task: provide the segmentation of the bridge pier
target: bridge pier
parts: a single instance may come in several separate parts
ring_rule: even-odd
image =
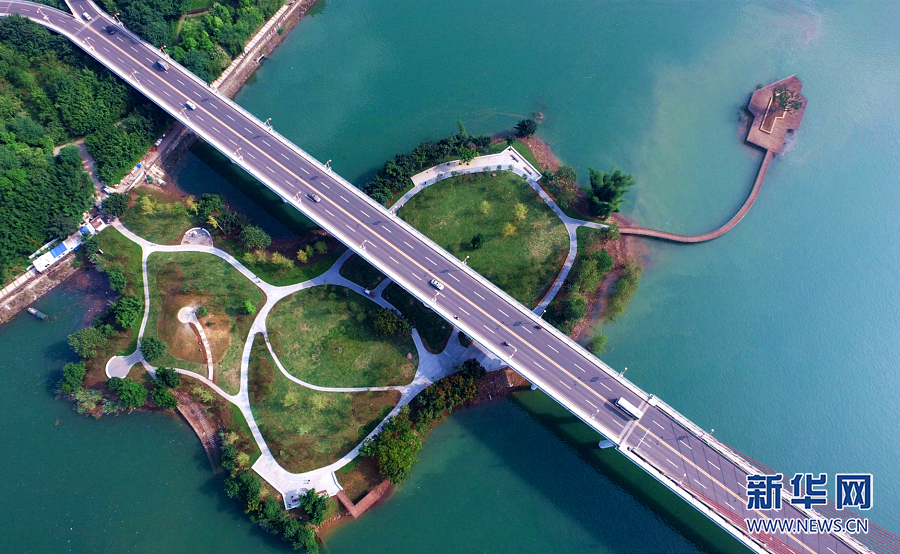
[[[611,447],[615,447],[616,445],[614,442],[608,439],[604,439],[606,440],[600,441],[598,445],[600,449],[606,449]]]

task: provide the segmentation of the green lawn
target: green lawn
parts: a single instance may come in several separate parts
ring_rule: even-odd
[[[344,262],[340,269],[340,275],[351,281],[368,289],[374,289],[385,277],[382,273],[358,255],[353,255]]]
[[[434,311],[427,307],[419,300],[395,283],[390,283],[382,293],[382,297],[410,320],[420,336],[426,348],[433,353],[440,353],[446,345],[453,327]]]
[[[108,227],[98,234],[99,247],[103,253],[102,264],[117,263],[122,265],[127,282],[123,295],[137,297],[140,301],[142,306],[141,315],[143,315],[144,294],[142,268],[142,255],[141,248],[114,228]],[[115,341],[118,347],[115,354],[128,355],[135,350],[142,317],[129,330],[127,340]]]
[[[179,244],[185,231],[195,226],[192,221],[184,203],[177,195],[165,193],[157,189],[146,187],[137,187],[131,194],[132,204],[120,218],[122,222],[128,229],[145,239],[158,244]]]
[[[534,307],[549,288],[562,266],[568,249],[568,236],[562,222],[522,178],[510,172],[500,171],[495,178],[489,173],[464,175],[444,180],[423,190],[399,210],[398,215],[460,259],[470,256],[468,264],[526,306]],[[528,209],[526,219],[516,222],[512,208],[518,203],[524,204]],[[485,237],[484,247],[476,250],[471,245],[472,236],[480,233]],[[515,233],[504,237],[501,230],[507,222],[515,226]],[[489,203],[487,214],[481,210],[482,201]]]
[[[277,369],[260,334],[254,340],[249,363],[249,395],[254,417],[264,438],[277,461],[287,470],[293,472],[304,472],[332,463],[351,450],[386,416],[399,400],[400,394],[396,391],[353,393],[325,393],[312,390],[290,381]]]
[[[527,161],[536,169],[540,171],[541,169],[533,154],[528,146],[517,139],[513,146],[513,148]],[[488,150],[488,154],[493,154],[498,153],[506,149],[508,144],[504,141],[491,145]]]
[[[209,315],[202,319],[205,333],[210,342],[215,364],[214,382],[228,393],[235,394],[239,391],[240,359],[244,343],[255,316],[246,314],[243,305],[248,299],[259,309],[265,301],[265,295],[234,268],[216,256],[203,253],[184,252],[180,253],[155,253],[148,260],[148,273],[150,277],[151,301],[149,318],[144,337],[157,336],[167,344],[167,352],[162,359],[155,361],[155,365],[177,367],[206,375],[205,354],[200,351],[195,330],[178,321],[177,314],[181,307],[203,305],[209,310]]]
[[[411,336],[382,337],[375,332],[370,321],[373,313],[381,309],[377,304],[346,288],[328,285],[300,291],[280,301],[269,314],[267,326],[273,348],[286,370],[301,380],[320,386],[337,387],[358,387],[404,385],[412,380],[418,363],[416,349]],[[405,358],[409,352],[413,355],[412,361]]]
[[[292,257],[295,263],[291,268],[286,269],[271,262],[271,252],[265,252],[266,259],[262,259],[258,256],[246,252],[236,239],[219,235],[214,233],[215,246],[231,254],[250,270],[266,282],[276,286],[284,286],[299,283],[317,277],[329,269],[345,251],[346,247],[335,239],[331,238],[325,239],[329,250],[323,255],[315,255],[307,262],[302,264]]]

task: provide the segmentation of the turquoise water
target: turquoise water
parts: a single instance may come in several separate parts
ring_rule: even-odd
[[[689,246],[648,243],[648,268],[628,315],[603,328],[610,338],[605,361],[660,397],[734,447],[783,472],[863,471],[875,474],[873,521],[900,531],[897,449],[890,435],[897,419],[900,264],[896,243],[900,207],[897,104],[900,57],[895,38],[900,14],[891,4],[844,5],[838,2],[698,3],[494,2],[471,0],[427,3],[331,0],[319,3],[237,97],[242,104],[351,179],[360,183],[391,155],[452,131],[460,118],[472,133],[495,132],[538,110],[547,116],[538,133],[580,174],[615,164],[638,178],[624,213],[645,225],[683,233],[704,232],[728,220],[748,193],[762,154],[742,144],[737,115],[756,86],[797,72],[809,102],[802,128],[785,154],[775,159],[757,204],[735,230],[713,243]],[[18,514],[0,524],[0,543],[23,551],[282,551],[282,547],[257,530],[224,498],[194,435],[180,421],[143,414],[94,421],[79,417],[48,391],[68,355],[64,336],[79,327],[83,303],[98,297],[74,286],[53,292],[36,306],[58,318],[44,325],[25,315],[0,328],[6,446],[0,453],[0,498]],[[459,412],[430,437],[414,475],[387,503],[328,537],[327,552],[432,551],[692,552],[735,550],[736,544],[610,452],[594,450],[583,426],[537,394]],[[201,148],[178,177],[189,192],[222,191],[247,210],[268,209],[266,197]],[[287,233],[304,223],[280,214],[267,224],[272,233]]]

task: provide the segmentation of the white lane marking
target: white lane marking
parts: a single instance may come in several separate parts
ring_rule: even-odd
[[[125,62],[122,58],[117,56],[117,58],[120,62],[124,64]]]
[[[422,278],[415,274],[413,274],[415,277],[421,281],[422,279]]]
[[[483,300],[485,300],[485,298],[478,293],[474,291],[473,292],[474,294]]]
[[[571,390],[572,390],[572,387],[563,382],[564,381],[559,380],[559,382]]]
[[[213,125],[213,130],[217,133],[221,133],[221,131],[215,127]]]
[[[219,108],[213,103],[211,102],[210,101],[209,105],[214,108],[217,109]]]
[[[392,233],[389,228],[385,226],[386,227],[383,227],[385,231],[390,232],[388,233]]]
[[[322,183],[326,188],[330,189],[330,186],[326,183],[322,182]]]
[[[373,243],[369,243],[370,246],[378,248],[377,247],[377,245]]]
[[[200,115],[196,115],[196,116],[199,120],[203,121],[203,119]]]
[[[425,259],[431,263],[433,265],[437,266],[437,264],[432,260],[426,256],[425,255]]]
[[[163,90],[163,93],[167,95],[166,96],[170,97],[171,99],[171,96],[167,91]]]
[[[708,488],[696,479],[693,479],[696,483],[705,489],[707,489]]]
[[[186,83],[185,83],[179,79],[177,77],[176,79],[177,81],[184,86],[186,86]]]
[[[400,262],[391,256],[389,256],[390,259],[396,263],[399,264]]]
[[[484,328],[488,330],[493,334],[495,334],[495,331],[491,330],[490,328],[485,325],[483,325]]]
[[[262,142],[268,146],[270,147],[273,146],[264,139],[262,139]],[[282,156],[284,156],[283,153]]]
[[[310,173],[309,171],[302,167],[300,169],[305,172],[305,173],[309,175]]]
[[[153,60],[149,58],[145,58],[148,62],[153,63]],[[105,47],[104,48],[105,50]]]
[[[577,364],[572,364],[583,372],[587,372],[582,367]]]
[[[367,217],[372,217],[364,211],[362,210],[359,211],[363,214],[363,215]]]
[[[332,217],[335,217],[335,215],[327,209],[324,210]]]
[[[469,315],[472,315],[469,313],[464,309],[460,307],[458,307],[458,309],[467,315],[471,316]]]
[[[606,383],[601,382],[599,383],[603,386],[608,390],[611,391],[611,388],[606,385],[604,384]]]
[[[547,345],[548,347],[549,348],[558,354],[559,354],[559,351],[553,347],[549,345]]]
[[[274,174],[275,173],[273,169],[271,167],[267,166],[266,167],[267,169]]]
[[[665,427],[660,424],[654,420],[653,423],[659,427],[661,429],[665,430]]]
[[[667,462],[671,464],[673,466],[677,468],[679,467],[679,466],[667,458],[665,458]]]
[[[120,37],[117,37],[115,38],[121,42],[124,40]]]
[[[614,422],[615,423],[620,426],[620,427],[624,429],[624,425],[617,420],[613,420]]]
[[[678,439],[681,440],[682,444],[692,450],[693,450],[691,446],[684,441],[685,440]]]
[[[235,120],[230,115],[226,114],[226,117],[229,117],[227,118],[234,122]]]
[[[233,145],[237,145],[237,143],[231,139],[230,138],[228,139]]]
[[[248,152],[248,154],[251,158],[256,159],[256,157],[250,152]]]
[[[349,200],[343,196],[341,195],[339,195],[341,199],[348,203],[349,203]]]
[[[524,327],[522,328],[530,334],[532,334],[532,331],[527,328],[528,327]]]
[[[252,134],[253,130],[252,132],[249,128],[245,127],[244,128],[247,132]]]
[[[198,98],[202,98],[202,95],[199,93],[195,91],[192,91],[192,93],[196,95]]]
[[[542,366],[536,362],[533,363],[542,370],[546,371],[546,369]]]
[[[414,249],[414,248],[411,244],[404,240],[404,244],[406,244],[409,248]]]
[[[352,231],[355,231],[355,229],[349,225],[347,224],[345,224],[346,227]]]
[[[711,462],[709,461],[707,461],[709,465],[710,465],[716,469],[720,471],[722,470],[717,466]]]
[[[728,502],[724,502],[731,510],[736,511],[736,509],[731,505]],[[831,550],[830,547],[829,550]],[[833,549],[832,552],[834,552]]]
[[[106,52],[110,52],[110,51],[107,47],[103,46],[102,47]]]
[[[825,547],[834,554],[837,554],[834,550],[829,547]]]
[[[596,409],[599,409],[596,405],[591,402],[586,400],[587,403]]]
[[[295,185],[288,180],[285,180],[286,184],[291,187],[293,188],[294,186]]]
[[[510,316],[498,308],[498,311],[506,317],[510,317]]]
[[[281,155],[284,159],[289,160],[289,159],[286,155],[285,156],[282,152]],[[264,140],[263,142],[265,142]]]
[[[132,46],[130,46],[130,50],[131,48],[134,52],[138,52],[138,50]]]
[[[460,282],[461,281],[457,278],[451,273],[450,272],[449,276],[458,282]]]

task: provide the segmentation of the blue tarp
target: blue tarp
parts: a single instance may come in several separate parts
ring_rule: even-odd
[[[50,252],[55,259],[67,251],[67,249],[65,245],[64,244],[60,244],[52,248]]]
[[[90,235],[91,233],[91,229],[87,226],[83,226],[80,230],[81,233],[83,234]]]

